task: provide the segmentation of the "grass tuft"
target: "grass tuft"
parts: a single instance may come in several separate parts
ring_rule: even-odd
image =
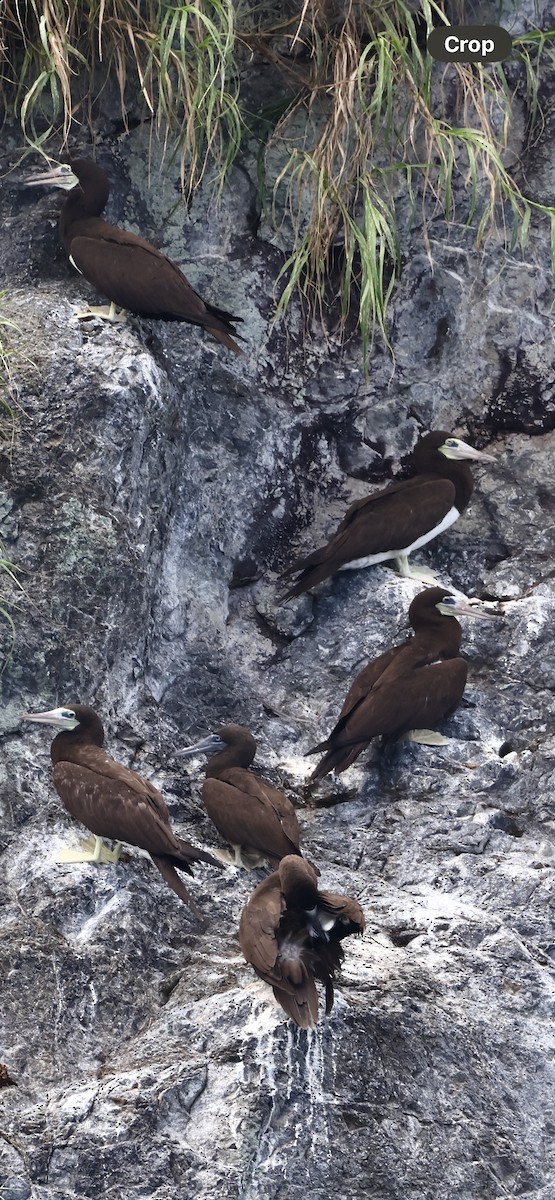
[[[76,0],[30,0],[23,6],[16,0],[5,0],[0,12],[0,57],[5,95],[9,92],[27,143],[37,150],[55,136],[65,148],[75,125],[90,119],[95,97],[109,79],[117,85],[124,123],[138,96],[168,150],[179,156],[183,181],[190,192],[197,186],[209,163],[214,164],[220,188],[242,141],[242,121],[238,100],[238,78],[235,67],[235,11],[232,0],[197,0],[189,4],[170,5],[160,0],[93,0],[85,6]]]
[[[541,83],[555,63],[555,30],[532,30],[514,39],[513,59],[506,64],[435,64],[424,48],[431,28],[447,22],[444,0],[347,0],[338,7],[327,0],[292,0],[280,9],[246,0],[89,0],[87,6],[73,0],[6,0],[0,8],[0,82],[29,146],[43,151],[52,138],[66,145],[76,123],[94,122],[95,100],[109,82],[117,84],[124,124],[140,98],[143,119],[151,121],[169,156],[179,160],[185,196],[190,196],[208,170],[218,192],[239,150],[259,137],[259,177],[266,192],[265,207],[285,251],[277,313],[282,316],[295,294],[321,318],[332,317],[345,330],[349,314],[357,314],[365,355],[377,330],[387,342],[387,310],[400,269],[399,224],[420,221],[425,244],[429,222],[440,213],[446,221],[471,225],[479,248],[493,231],[501,229],[508,249],[523,249],[534,214],[547,218],[555,229],[555,207],[532,200],[524,191],[518,162],[509,166],[514,100],[525,106],[529,142],[542,132]],[[265,109],[249,115],[245,96],[262,63],[268,68],[271,94]],[[464,21],[464,0],[457,8]]]
[[[555,207],[531,201],[507,166],[515,92],[526,99],[530,136],[542,118],[539,98],[542,73],[554,65],[555,30],[516,38],[512,88],[503,65],[435,64],[423,47],[432,26],[447,22],[442,5],[431,0],[420,0],[419,9],[400,0],[371,4],[346,3],[335,26],[326,23],[324,0],[307,0],[290,35],[292,45],[302,40],[310,53],[311,77],[303,95],[281,117],[269,141],[275,151],[281,142],[284,164],[271,185],[293,229],[293,244],[281,274],[284,285],[277,311],[283,313],[296,290],[320,313],[337,298],[333,291],[338,256],[340,263],[339,295],[343,325],[351,305],[356,302],[365,356],[375,330],[387,341],[387,310],[400,267],[398,212],[420,221],[423,239],[430,253],[428,222],[440,213],[447,223],[462,223],[473,228],[478,249],[493,231],[502,229],[508,249],[524,249],[534,211],[555,221]],[[304,103],[311,142],[298,148],[299,105]]]

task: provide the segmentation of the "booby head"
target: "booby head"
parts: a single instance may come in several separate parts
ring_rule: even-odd
[[[196,743],[175,752],[173,757],[191,756],[197,754],[206,754],[211,758],[216,755],[226,754],[226,762],[233,760],[233,765],[248,767],[255,757],[257,745],[255,740],[247,728],[236,724],[229,724],[220,727],[211,734]]]
[[[473,460],[477,461],[492,462],[496,461],[495,456],[477,449],[469,444],[458,438],[453,436],[446,436],[442,444],[438,446],[438,450],[445,458],[458,461]]]
[[[442,615],[454,617],[463,616],[489,620],[498,618],[500,614],[492,612],[485,607],[482,602],[476,599],[469,599],[465,597],[456,597],[450,594],[444,594],[435,606]]]
[[[24,185],[30,187],[40,186],[51,187],[55,187],[67,191],[71,190],[79,185],[80,181],[78,176],[70,163],[61,163],[55,164],[53,162],[47,171],[31,175],[22,180]]]
[[[418,440],[410,456],[411,468],[417,474],[426,472],[446,459],[453,461],[471,461],[496,462],[495,456],[479,450],[445,430],[437,430],[421,436]]]
[[[61,732],[72,733],[78,730],[80,735],[84,736],[98,746],[102,746],[104,739],[104,732],[102,724],[97,714],[91,707],[77,703],[72,703],[68,705],[37,713],[23,714],[22,719],[28,721],[47,724],[52,726]]]
[[[57,188],[71,193],[62,209],[62,215],[69,205],[69,211],[77,210],[80,215],[99,216],[107,204],[110,193],[110,183],[106,172],[94,161],[87,159],[73,159],[66,163],[52,165],[48,171],[32,175],[23,180],[24,186],[35,187],[40,186]]]
[[[174,752],[174,758],[204,754],[211,756],[227,749],[228,743],[221,737],[219,733],[215,732],[189,746]]]
[[[329,942],[329,931],[335,923],[335,919],[318,906],[318,879],[319,871],[309,860],[292,855],[287,855],[282,858],[277,868],[282,892],[286,899],[287,907],[300,910],[305,914],[308,929],[312,937]]]
[[[289,906],[297,907],[314,916],[317,898],[318,882],[315,868],[308,860],[292,855],[287,855],[282,858],[278,868],[281,888]]]
[[[463,596],[456,596],[439,587],[426,589],[418,594],[413,600],[410,606],[408,615],[410,624],[415,628],[429,617],[433,617],[434,610],[447,617],[474,617],[487,620],[499,618],[501,614],[489,611],[485,604],[477,599],[470,599]]]

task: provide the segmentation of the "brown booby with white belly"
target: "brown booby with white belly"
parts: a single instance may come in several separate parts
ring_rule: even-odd
[[[141,317],[186,322],[205,328],[215,339],[239,355],[242,351],[233,338],[239,336],[233,324],[241,319],[203,300],[192,287],[179,267],[143,238],[106,222],[101,216],[110,195],[110,180],[101,166],[89,159],[73,159],[48,171],[25,178],[25,186],[54,186],[70,192],[60,212],[59,225],[60,238],[74,267],[110,302],[110,307],[90,308],[78,315],[83,319],[96,315],[113,322],[125,319],[127,311]]]
[[[402,575],[430,579],[430,571],[425,573],[409,566],[409,555],[449,528],[459,517],[469,503],[474,485],[468,461],[494,462],[494,456],[478,450],[444,431],[434,431],[420,438],[409,458],[410,478],[393,482],[384,488],[351,504],[336,532],[327,544],[307,556],[301,556],[284,572],[283,577],[298,576],[284,596],[284,601],[298,596],[340,571],[360,568],[394,559]]]

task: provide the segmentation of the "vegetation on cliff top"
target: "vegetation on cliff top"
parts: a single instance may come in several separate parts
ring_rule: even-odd
[[[236,156],[257,137],[260,147],[261,203],[277,223],[285,210],[291,231],[281,274],[278,315],[299,292],[310,309],[325,317],[331,304],[343,329],[350,312],[357,317],[365,352],[377,328],[387,340],[387,307],[400,265],[398,218],[420,221],[425,245],[430,220],[440,212],[447,222],[473,225],[478,248],[493,230],[501,230],[509,250],[524,245],[535,210],[551,220],[555,246],[555,208],[527,197],[519,155],[541,129],[543,72],[554,63],[555,30],[533,30],[514,39],[513,57],[507,64],[435,64],[424,47],[432,26],[447,22],[445,0],[350,0],[338,6],[331,0],[291,0],[283,6],[236,0],[197,0],[188,4],[158,0],[6,0],[0,11],[0,71],[6,107],[19,118],[27,147],[62,154],[80,125],[93,124],[102,89],[117,83],[124,126],[148,119],[162,140],[169,158],[179,160],[185,195],[191,194],[208,171],[219,191]],[[252,80],[263,70],[268,97],[261,101]],[[278,165],[271,180],[264,169],[270,155]],[[522,122],[518,138],[514,137],[514,111]]]

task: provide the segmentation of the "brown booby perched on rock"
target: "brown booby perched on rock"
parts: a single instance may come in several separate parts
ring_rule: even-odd
[[[109,199],[110,185],[106,172],[90,159],[76,159],[46,172],[26,179],[27,186],[55,186],[70,192],[59,217],[60,237],[72,264],[98,291],[110,300],[110,307],[91,308],[78,315],[84,319],[95,315],[111,321],[124,320],[127,310],[138,316],[173,321],[184,321],[204,328],[218,341],[238,354],[243,352],[230,334],[237,335],[233,322],[242,320],[204,301],[194,290],[179,267],[143,238],[106,222],[100,217]]]
[[[430,572],[424,574],[409,566],[408,556],[447,529],[458,519],[470,500],[474,485],[471,471],[466,460],[495,461],[494,456],[480,451],[444,431],[434,431],[420,438],[409,458],[411,477],[405,480],[394,481],[381,490],[354,502],[348,509],[337,531],[327,544],[306,557],[301,556],[284,572],[282,577],[299,576],[282,598],[287,600],[306,592],[338,571],[359,568],[394,559],[402,576],[430,579]]]
[[[356,677],[346,697],[337,723],[328,738],[307,753],[326,752],[311,777],[312,781],[321,778],[333,770],[338,774],[352,764],[375,737],[382,735],[389,739],[397,739],[410,733],[410,739],[425,744],[442,744],[446,740],[431,729],[452,714],[462,699],[467,677],[467,664],[459,655],[462,633],[461,626],[455,618],[459,615],[492,619],[497,615],[486,610],[479,602],[460,599],[436,587],[420,592],[411,603],[408,616],[415,634],[405,642],[387,651],[369,663]]]
[[[66,850],[58,857],[57,862],[117,862],[123,842],[146,850],[168,884],[180,898],[199,915],[193,900],[176,872],[176,868],[192,875],[191,863],[202,861],[221,868],[221,863],[208,853],[179,838],[171,829],[167,807],[163,796],[148,780],[117,762],[103,750],[104,732],[101,720],[92,708],[77,703],[40,713],[26,714],[24,720],[49,724],[60,730],[52,742],[51,751],[54,785],[67,811],[95,835],[94,849]],[[102,842],[103,837],[117,842],[114,851],[109,851]]]
[[[282,859],[277,870],[257,886],[243,910],[239,931],[239,940],[244,956],[261,978],[272,986],[276,999],[293,1022],[301,1028],[311,1028],[318,1021],[318,999],[315,979],[325,985],[326,1015],[331,1011],[334,999],[333,983],[344,959],[341,940],[351,934],[360,934],[365,928],[365,919],[359,904],[354,898],[318,890],[315,870],[310,863],[297,857],[289,856]]]
[[[258,866],[268,859],[273,867],[286,855],[302,855],[299,846],[299,829],[295,809],[284,793],[248,769],[256,754],[256,742],[249,730],[240,725],[230,724],[220,728],[213,734],[191,746],[177,752],[175,757],[204,753],[209,755],[202,792],[202,797],[207,813],[222,836],[233,848],[233,855],[217,852],[237,866],[250,867]]]

